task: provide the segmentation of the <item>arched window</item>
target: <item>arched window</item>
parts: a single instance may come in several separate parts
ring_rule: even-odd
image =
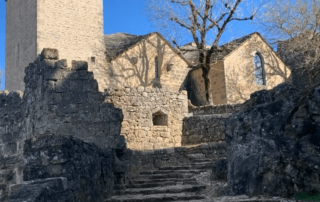
[[[158,67],[159,69],[158,64],[158,57],[155,57],[155,78],[159,78],[159,70]]]
[[[255,80],[258,85],[266,85],[265,72],[264,66],[263,59],[261,55],[262,54],[256,53],[254,57],[254,68]]]

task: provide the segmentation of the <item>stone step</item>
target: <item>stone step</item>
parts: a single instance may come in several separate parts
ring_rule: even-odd
[[[187,174],[189,173],[176,173],[178,172],[174,173],[158,174],[145,175],[133,176],[132,180],[141,179],[162,179],[169,178],[174,179],[178,178],[176,179],[183,178],[192,178],[194,175],[191,173]]]
[[[171,193],[169,194],[156,194],[146,195],[142,194],[136,195],[128,195],[114,196],[110,199],[106,200],[105,202],[154,202],[173,201],[187,201],[200,199],[204,199],[205,197],[202,195],[200,195],[192,193]]]
[[[158,169],[160,170],[181,170],[198,169],[209,170],[209,169],[211,170],[213,165],[212,163],[210,164],[197,164],[189,165],[191,164],[187,165],[176,166],[172,166],[162,167]]]
[[[198,182],[194,179],[190,180],[172,181],[165,179],[163,181],[159,182],[152,182],[136,184],[129,184],[124,187],[129,188],[143,188],[160,187],[168,186],[179,185],[198,185]]]
[[[149,195],[151,194],[170,193],[174,193],[193,192],[197,192],[197,193],[206,188],[206,186],[202,185],[176,185],[174,186],[157,187],[149,188],[134,188],[123,190],[119,190],[114,192],[115,195],[121,195],[128,194],[126,195],[141,194],[145,194]]]
[[[160,174],[176,173],[186,173],[186,174],[190,173],[197,174],[203,172],[203,170],[197,169],[193,169],[191,170],[158,170],[145,172],[141,172],[140,175],[145,175]]]
[[[161,179],[139,179],[131,180],[130,179],[129,184],[143,184],[154,183],[171,182],[179,183],[182,182],[189,182],[191,181],[192,182],[197,180],[193,178],[161,178],[163,179],[159,178]]]

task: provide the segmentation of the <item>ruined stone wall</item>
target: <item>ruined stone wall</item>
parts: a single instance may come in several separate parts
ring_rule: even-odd
[[[211,115],[206,115],[194,116],[185,118],[183,124],[183,128],[182,145],[192,145],[213,142],[220,142],[225,141],[225,123],[227,119],[230,115],[228,114],[224,114],[222,115],[218,114],[215,114]]]
[[[78,61],[72,61],[72,67],[68,67],[65,60],[58,60],[58,54],[57,50],[51,49],[45,49],[37,60],[26,68],[26,74],[25,78],[26,88],[24,94],[24,99],[26,107],[26,138],[41,136],[45,134],[70,135],[89,143],[94,143],[101,148],[117,147],[125,142],[119,137],[122,118],[121,110],[114,108],[112,104],[108,103],[104,103],[104,97],[102,93],[98,92],[98,86],[97,82],[93,77],[93,73],[88,71],[88,62]]]
[[[188,113],[187,93],[185,91],[179,92],[172,91],[162,88],[150,88],[139,87],[135,88],[127,88],[114,91],[112,90],[107,91],[107,102],[114,103],[114,106],[122,109],[123,116],[123,120],[121,128],[121,133],[125,138],[127,142],[127,148],[135,150],[150,150],[177,146],[181,146],[182,134],[182,129],[183,119]],[[153,114],[159,113],[167,116],[167,125],[153,125]]]
[[[236,104],[234,105],[224,105],[212,106],[212,105],[197,107],[189,107],[189,113],[191,113],[194,115],[204,115],[221,114],[231,114],[237,111],[239,111],[243,109],[244,108],[244,104]]]
[[[24,182],[18,185],[13,186],[9,201],[44,201],[48,202],[67,201],[89,201],[102,202],[112,194],[113,176],[112,170],[113,154],[111,150],[105,150],[71,137],[59,136],[43,136],[36,139],[28,139],[24,146],[24,157],[25,165],[23,178]]]
[[[22,181],[22,163],[20,156],[23,145],[22,135],[23,113],[21,109],[22,107],[22,92],[14,92],[8,93],[8,91],[0,92],[0,163],[0,201],[4,201],[8,196],[11,185]]]
[[[24,84],[23,80],[24,74],[24,68],[31,62],[36,58],[37,52],[36,38],[37,32],[37,0],[10,0],[6,2],[6,45],[5,54],[6,58],[5,62],[6,72],[5,70],[6,76],[6,89],[10,91],[20,90],[24,90]]]
[[[124,148],[124,140],[120,135],[120,129],[122,118],[121,110],[116,108],[111,103],[104,103],[104,95],[98,91],[98,86],[97,82],[93,77],[93,73],[88,71],[88,66],[87,62],[77,61],[72,61],[72,67],[68,67],[65,60],[58,60],[58,51],[53,49],[45,49],[35,62],[30,64],[25,70],[26,75],[24,79],[25,85],[25,90],[22,96],[22,92],[11,92],[5,91],[0,93],[0,191],[0,199],[6,199],[11,190],[11,184],[20,184],[23,180],[23,174],[24,160],[22,155],[24,140],[29,139],[36,140],[41,137],[47,135],[73,136],[87,143],[94,144],[100,148]]]

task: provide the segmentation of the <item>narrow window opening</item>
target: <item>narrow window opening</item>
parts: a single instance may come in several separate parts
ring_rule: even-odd
[[[155,78],[159,78],[159,74],[158,63],[158,57],[155,57]]]
[[[168,116],[162,112],[160,111],[155,113],[154,113],[152,117],[153,117],[153,125],[156,126],[167,126],[168,124]]]
[[[255,82],[259,85],[266,85],[265,72],[264,65],[262,57],[259,53],[256,53],[254,57],[254,65],[255,69],[254,70],[255,78]]]
[[[91,57],[91,62],[94,63],[95,63],[95,59],[96,61],[95,57]]]

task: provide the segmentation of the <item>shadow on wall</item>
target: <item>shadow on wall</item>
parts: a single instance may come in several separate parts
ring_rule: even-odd
[[[286,83],[291,82],[291,72],[284,64],[269,46],[258,38],[253,38],[249,43],[245,44],[243,48],[239,51],[239,56],[241,57],[242,61],[234,64],[238,65],[225,66],[226,70],[226,75],[227,97],[229,105],[230,104],[242,103],[251,98],[250,97],[251,93],[261,90],[267,89],[271,89],[279,84],[284,82]],[[254,58],[257,53],[262,60],[261,68],[256,68]],[[263,71],[262,78],[257,78],[256,73],[256,71]],[[258,79],[264,80],[265,85],[257,83],[257,79]]]
[[[24,114],[22,108],[22,92],[16,92],[0,91],[0,163],[0,201],[5,201],[10,191],[10,185],[15,183],[21,179],[19,179],[22,174],[23,168],[23,162],[19,156],[22,145],[23,140],[21,131],[23,131],[22,124],[24,120]]]
[[[282,82],[291,82],[291,72],[269,46],[258,36],[250,37],[247,42],[243,42],[235,44],[231,43],[230,48],[227,44],[222,47],[228,52],[230,50],[232,51],[216,63],[212,63],[209,75],[211,82],[211,93],[214,106],[215,105],[242,103],[250,98],[250,94],[256,91],[273,88]],[[193,105],[198,106],[211,104],[206,100],[205,93],[205,86],[201,68],[191,70],[188,76],[188,97],[191,101]],[[263,74],[264,85],[257,82],[254,59],[257,53],[261,56],[262,62],[261,70]],[[237,48],[233,49],[235,45]]]
[[[52,134],[66,136],[72,136],[89,143],[94,143],[101,148],[123,148],[125,143],[124,138],[120,136],[120,128],[123,117],[121,109],[115,108],[112,104],[104,102],[104,97],[103,93],[98,92],[98,84],[94,77],[92,72],[88,72],[88,66],[87,62],[81,61],[72,61],[72,67],[67,67],[67,60],[59,60],[59,55],[57,50],[53,49],[44,49],[40,57],[26,68],[24,100],[24,105],[26,116],[26,139],[47,134]]]
[[[159,38],[150,37],[140,42],[135,46],[131,49],[127,51],[121,56],[111,61],[107,70],[110,77],[110,83],[113,88],[140,86],[146,87],[150,86],[157,87],[162,87],[166,83],[173,83],[178,79],[175,72],[173,68],[175,53],[170,53],[171,49],[168,45]],[[176,82],[177,89],[178,91],[184,78],[181,78],[181,82]]]

